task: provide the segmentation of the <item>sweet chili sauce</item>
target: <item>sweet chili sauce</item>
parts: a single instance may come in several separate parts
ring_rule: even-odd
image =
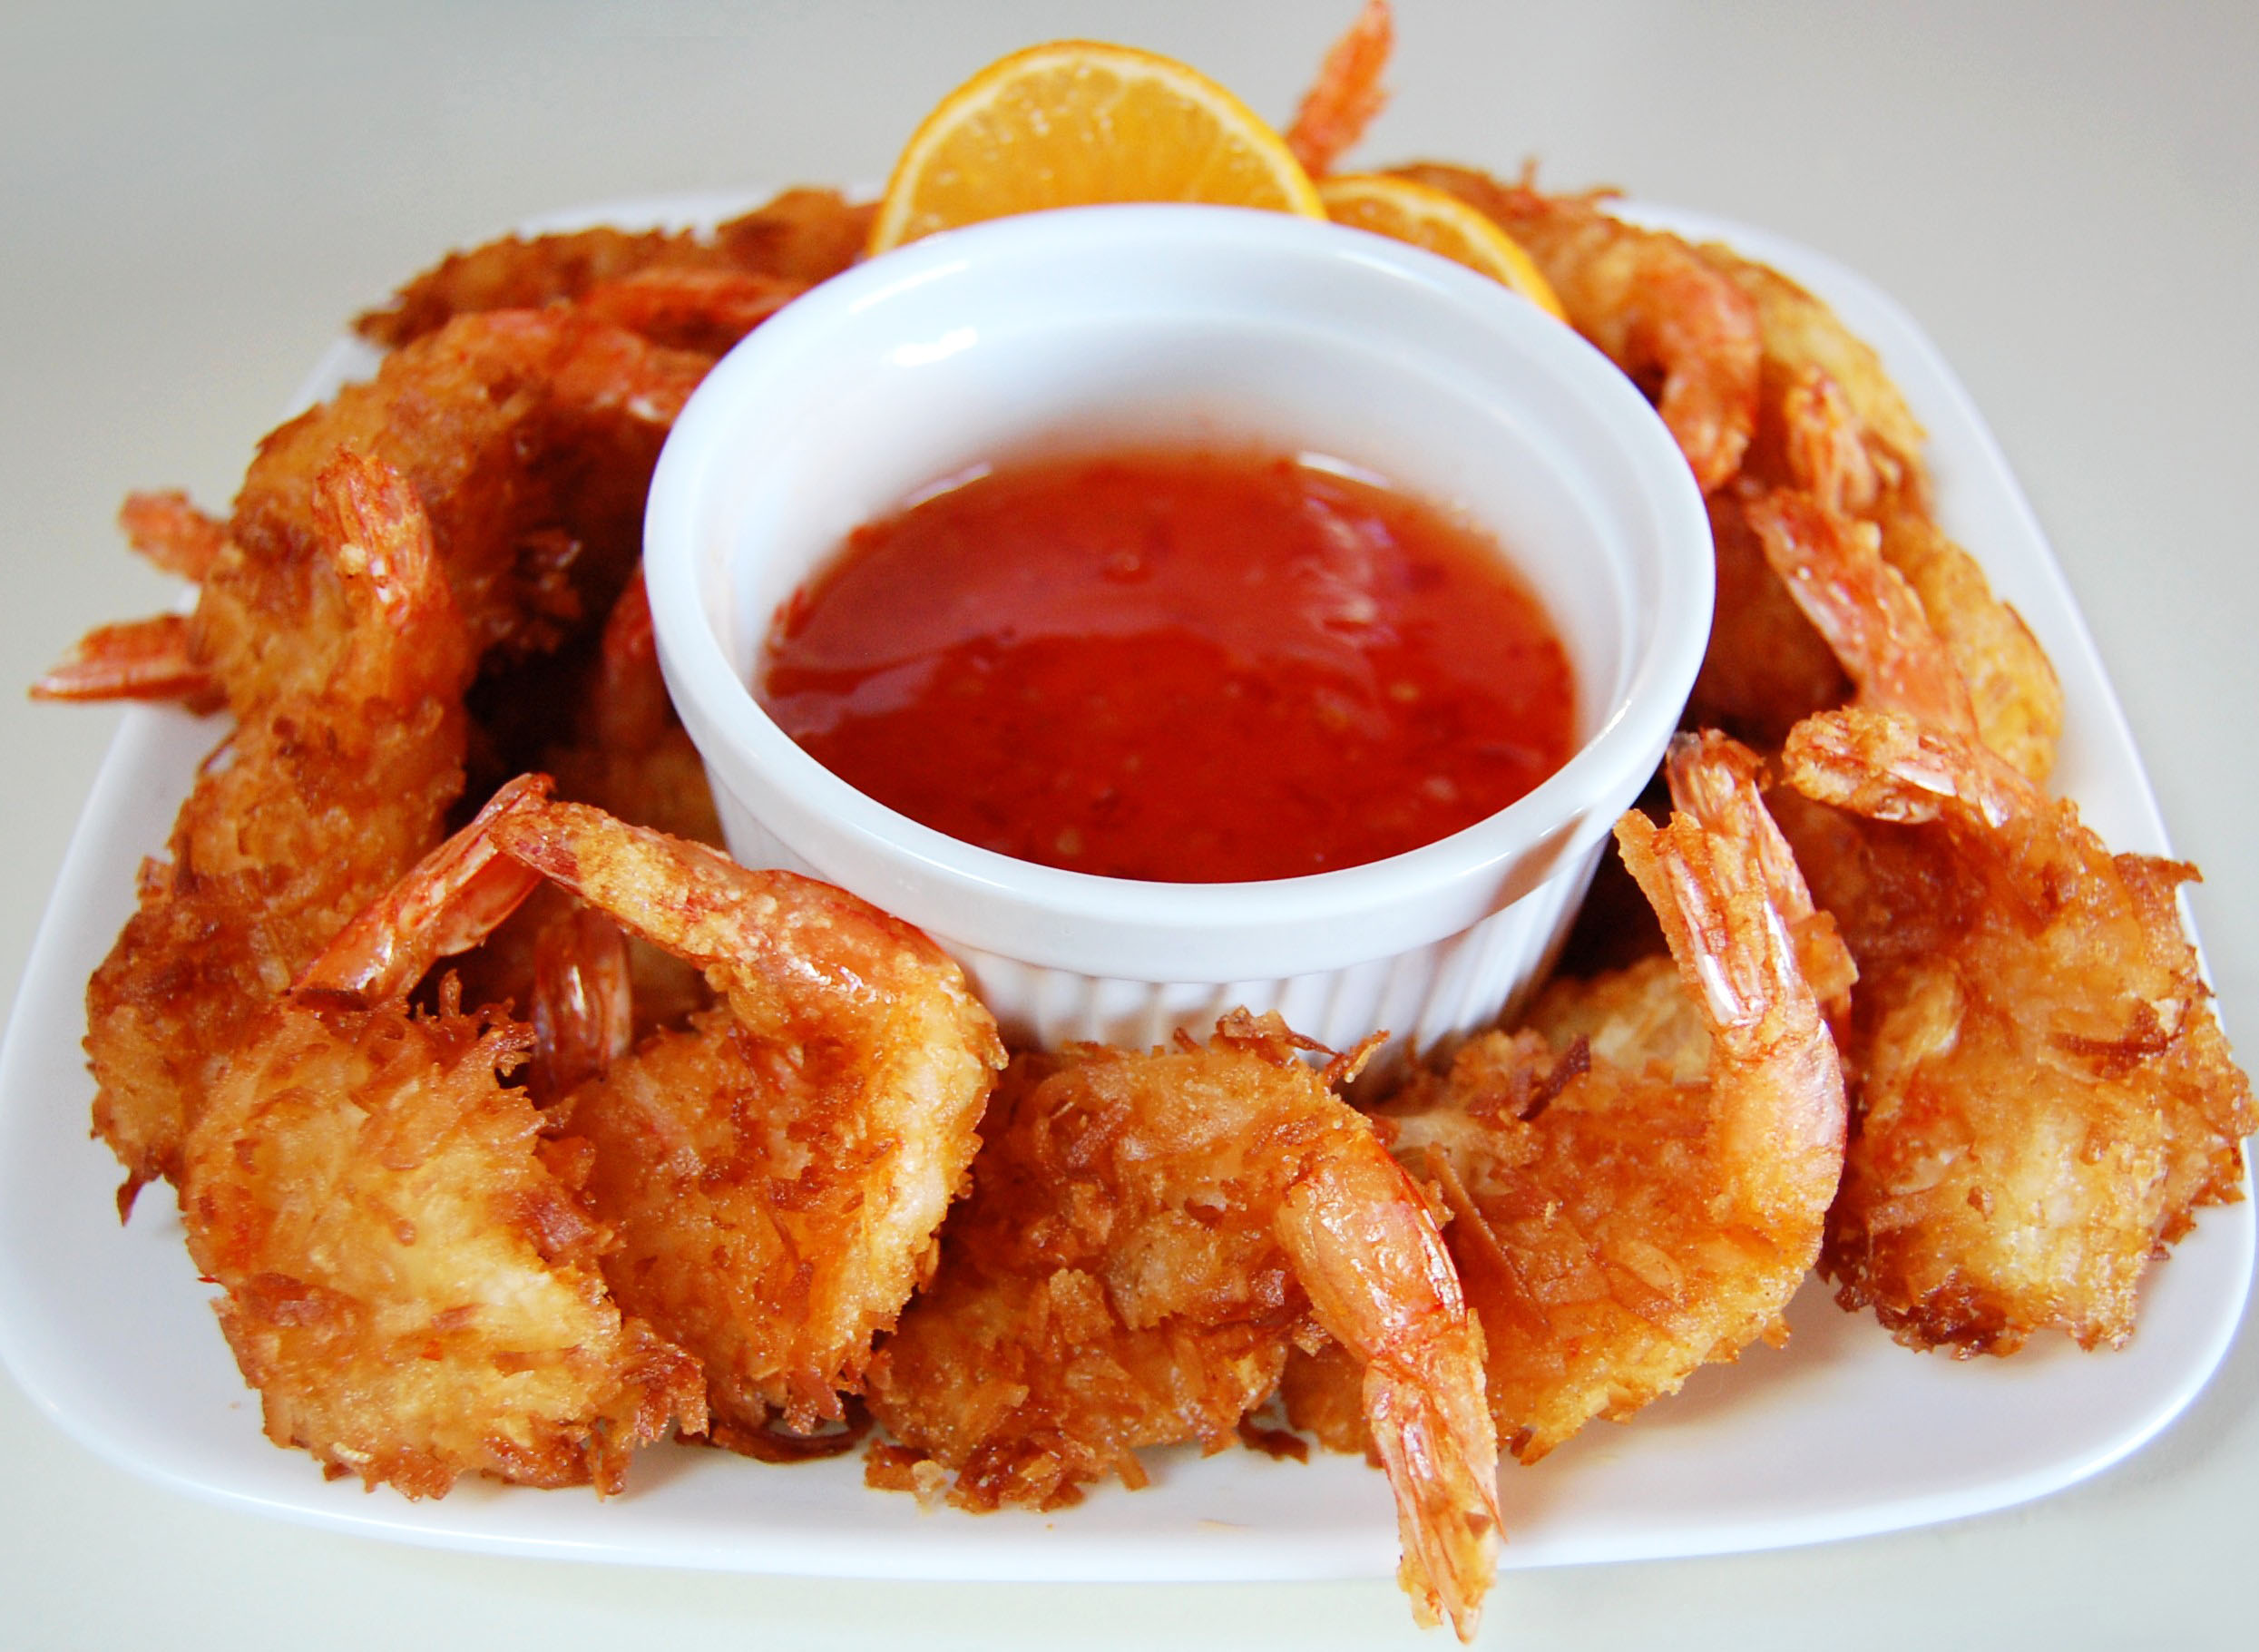
[[[1432,843],[1500,810],[1554,772],[1572,751],[1574,689],[1567,659],[1548,616],[1492,543],[1429,504],[1308,461],[1253,453],[1166,450],[996,464],[865,527],[777,616],[758,690],[772,718],[825,767],[876,800],[958,839],[1030,861],[1111,876],[1183,883],[1274,879],[1360,865]]]

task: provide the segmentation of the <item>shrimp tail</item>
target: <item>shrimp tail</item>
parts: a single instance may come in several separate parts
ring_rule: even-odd
[[[189,619],[182,614],[166,613],[142,620],[100,626],[85,634],[66,657],[35,680],[29,692],[35,700],[83,702],[123,699],[177,702],[201,715],[224,706],[226,695],[214,673],[194,658]]]
[[[1707,764],[1711,772],[1702,779],[1681,778],[1674,800],[1689,806],[1661,828],[1634,810],[1618,822],[1616,835],[1625,864],[1657,911],[1683,980],[1705,1008],[1714,1044],[1721,1158],[1731,1195],[1758,1227],[1771,1232],[1809,1227],[1816,1248],[1819,1222],[1840,1178],[1846,1126],[1844,1086],[1837,1051],[1801,965],[1797,943],[1781,906],[1809,911],[1811,900],[1760,798],[1750,772],[1723,737],[1682,737],[1674,756],[1675,776]]]
[[[600,642],[597,680],[584,713],[592,740],[598,745],[642,751],[656,744],[672,722],[672,707],[658,665],[654,624],[642,571],[639,563],[607,618]]]
[[[199,510],[181,491],[131,493],[122,504],[118,521],[131,548],[161,570],[200,583],[229,543],[227,523]]]
[[[285,562],[254,562],[235,543],[218,543],[187,645],[225,681],[237,722],[223,760],[206,764],[173,823],[169,862],[144,874],[140,904],[87,986],[88,1053],[97,1078],[94,1126],[130,1170],[124,1203],[154,1175],[178,1176],[180,1141],[231,1051],[259,1012],[356,913],[380,895],[442,836],[444,814],[461,790],[469,647],[425,510],[408,482],[386,464],[333,445],[305,478],[304,537]],[[151,535],[194,538],[205,530],[165,506]],[[213,614],[223,609],[235,630],[215,637]]]
[[[1354,146],[1388,102],[1388,92],[1380,83],[1394,44],[1393,16],[1387,0],[1369,0],[1354,21],[1329,50],[1316,79],[1301,102],[1295,122],[1285,136],[1288,147],[1312,178],[1325,174],[1338,157]]]
[[[1362,1133],[1342,1153],[1327,1156],[1286,1194],[1275,1225],[1322,1326],[1365,1365],[1363,1387],[1364,1419],[1396,1497],[1403,1553],[1399,1579],[1423,1628],[1449,1618],[1462,1641],[1472,1641],[1495,1568],[1502,1528],[1497,1495],[1497,1433],[1485,1397],[1482,1333],[1466,1304],[1441,1230],[1377,1139]]]
[[[1857,979],[1857,966],[1831,914],[1818,909],[1788,840],[1762,801],[1765,786],[1764,767],[1751,750],[1716,730],[1676,738],[1666,758],[1666,776],[1674,805],[1699,822],[1706,832],[1728,837],[1748,850],[1755,880],[1794,938],[1797,961],[1832,1029],[1848,1025],[1851,990]]]
[[[424,856],[393,888],[357,915],[300,975],[291,991],[301,1002],[333,1002],[369,1006],[410,992],[436,959],[467,950],[486,938],[541,884],[540,875],[502,854],[492,837],[496,821],[540,805],[551,789],[548,777],[527,774],[500,787],[471,824]]]
[[[1782,488],[1751,500],[1746,512],[1770,565],[1858,687],[1859,704],[1902,713],[1931,728],[1973,738],[1978,728],[1967,684],[1931,627],[1913,588],[1882,556],[1878,529],[1834,513],[1804,494]]]
[[[546,924],[535,943],[531,1011],[534,1039],[529,1085],[540,1104],[561,1099],[583,1083],[603,1076],[631,1048],[635,1002],[626,938],[611,917],[592,908],[576,905]]]
[[[200,715],[220,709],[228,700],[223,684],[197,648],[193,627],[185,614],[167,613],[147,619],[94,628],[31,688],[33,699],[61,701],[146,700],[176,702]],[[226,524],[197,509],[183,492],[171,490],[129,494],[120,511],[119,523],[131,547],[161,571],[201,582],[228,547]]]
[[[1948,820],[1983,841],[1990,833],[2045,807],[2044,795],[2021,775],[1973,740],[1934,729],[1901,712],[1856,706],[1806,718],[1793,730],[1783,754],[1783,767],[1792,785],[1804,797],[1876,820],[1913,826]]]

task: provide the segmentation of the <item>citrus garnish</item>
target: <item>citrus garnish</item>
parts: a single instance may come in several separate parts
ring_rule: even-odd
[[[1229,92],[1184,64],[1139,49],[1069,40],[1028,48],[992,64],[948,95],[917,128],[897,163],[872,227],[868,250],[878,253],[944,229],[1047,208],[1132,201],[1199,202],[1278,210],[1315,218],[1326,216],[1315,188],[1277,132]]]
[[[1565,322],[1566,315],[1553,289],[1525,250],[1477,209],[1439,190],[1395,175],[1354,174],[1324,179],[1316,185],[1329,217],[1338,223],[1375,232],[1434,252],[1498,280]]]

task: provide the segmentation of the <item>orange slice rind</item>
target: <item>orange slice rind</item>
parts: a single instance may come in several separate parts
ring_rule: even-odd
[[[1328,215],[1335,222],[1375,232],[1430,250],[1500,281],[1565,323],[1567,318],[1556,293],[1527,252],[1480,210],[1442,191],[1402,177],[1375,174],[1352,174],[1322,179],[1316,186]]]
[[[1133,47],[1067,40],[1027,48],[990,64],[945,97],[918,127],[897,162],[873,223],[867,249],[875,254],[948,228],[1047,208],[1136,201],[1198,202],[1277,210],[1319,219],[1326,215],[1315,187],[1278,133],[1226,89],[1182,64]]]

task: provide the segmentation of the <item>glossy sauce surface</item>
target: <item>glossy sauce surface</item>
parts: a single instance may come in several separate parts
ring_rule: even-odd
[[[1163,451],[1000,464],[863,528],[777,617],[758,691],[773,718],[825,767],[876,800],[959,839],[1026,860],[1106,875],[1176,882],[1265,880],[1322,872],[1384,858],[1447,836],[1510,804],[1559,768],[1572,751],[1575,689],[1550,620],[1491,542],[1416,499],[1292,458],[1225,451]]]

